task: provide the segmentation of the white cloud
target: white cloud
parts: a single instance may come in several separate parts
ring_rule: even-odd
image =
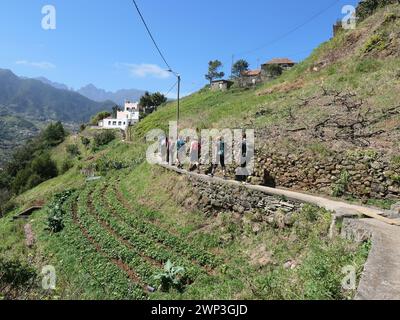
[[[44,69],[53,69],[57,67],[52,63],[43,61],[44,62],[33,62],[25,60],[20,60],[15,62],[18,65],[23,65],[37,68]]]
[[[131,76],[136,77],[143,78],[148,77],[152,77],[161,79],[165,79],[171,77],[171,73],[157,65],[153,64],[137,64],[117,63],[116,66],[119,67],[124,67],[128,69]]]

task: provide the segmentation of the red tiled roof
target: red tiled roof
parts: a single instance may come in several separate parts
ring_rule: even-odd
[[[261,70],[250,70],[242,72],[242,76],[257,76],[261,74]]]
[[[274,59],[273,59],[265,63],[265,64],[269,65],[270,64],[294,64],[296,63],[291,60],[287,58],[276,58]]]

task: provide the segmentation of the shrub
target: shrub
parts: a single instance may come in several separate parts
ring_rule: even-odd
[[[281,66],[276,64],[272,64],[270,65],[266,65],[265,69],[270,76],[274,78],[277,77],[279,77],[283,72],[283,70]]]
[[[51,232],[56,233],[61,232],[64,228],[64,223],[63,221],[65,213],[63,206],[64,204],[73,193],[73,190],[67,190],[67,191],[57,194],[53,198],[53,199],[48,208],[48,226]]]
[[[378,34],[371,36],[365,45],[364,52],[364,53],[368,53],[375,50],[377,51],[381,51],[385,48],[387,44],[387,40],[385,35],[381,34]]]
[[[25,286],[34,282],[37,276],[35,270],[31,267],[24,263],[20,261],[15,259],[9,260],[3,259],[5,258],[0,257],[0,292],[2,292],[1,288],[2,290],[6,286],[10,286],[15,289]]]
[[[106,157],[100,157],[96,162],[95,167],[96,171],[101,173],[104,174],[111,170],[120,170],[129,167],[129,165],[120,161],[116,160],[113,160]]]
[[[116,138],[116,136],[114,132],[109,130],[103,130],[102,132],[95,135],[93,143],[95,148],[97,148],[108,144]]]
[[[100,121],[106,118],[111,116],[111,113],[107,111],[104,111],[100,112],[92,118],[90,123],[93,125],[97,125],[99,121]]]
[[[51,147],[56,146],[60,144],[64,141],[67,134],[61,122],[58,122],[54,124],[51,124],[42,132],[41,137],[43,142],[45,146],[49,146]]]
[[[80,152],[78,146],[76,144],[66,145],[66,150],[69,155],[74,157],[80,154]]]
[[[350,182],[350,175],[345,169],[341,174],[339,179],[338,180],[335,184],[333,188],[333,192],[332,193],[334,197],[339,197],[343,196],[346,192],[348,188],[348,186]]]
[[[89,147],[90,143],[91,142],[89,138],[82,136],[81,137],[81,141],[83,145],[87,148]]]
[[[60,168],[61,174],[63,174],[67,172],[72,168],[73,168],[74,164],[72,160],[71,162],[71,159],[67,159],[69,158],[65,159],[64,159],[61,165],[61,170]]]
[[[31,170],[45,180],[47,180],[56,177],[58,173],[57,167],[55,162],[51,159],[50,154],[46,152],[46,153],[36,157],[35,158],[32,162],[31,166]]]

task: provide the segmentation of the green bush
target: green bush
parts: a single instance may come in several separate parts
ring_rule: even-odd
[[[31,284],[36,280],[37,275],[34,269],[26,264],[20,261],[15,259],[7,260],[1,257],[0,258],[0,290],[6,286],[10,286],[13,288],[17,288]]]
[[[67,158],[68,159],[64,159],[61,165],[61,170],[60,168],[61,174],[63,174],[67,172],[72,168],[74,167],[74,164],[72,160]]]
[[[283,70],[281,66],[277,64],[272,64],[270,65],[266,65],[265,69],[268,74],[272,77],[275,78],[281,76],[283,72]]]
[[[114,132],[110,130],[103,130],[103,131],[95,135],[93,143],[95,148],[97,148],[108,144],[112,141],[116,139],[116,136]]]
[[[344,196],[348,188],[348,186],[350,182],[350,174],[345,170],[341,173],[340,177],[333,187],[332,195],[335,197],[339,197]]]
[[[58,145],[62,143],[67,135],[67,133],[64,128],[60,121],[56,123],[52,124],[50,124],[41,134],[41,139],[43,143],[46,147],[53,147]]]
[[[87,148],[88,148],[91,142],[89,138],[82,136],[81,137],[81,143]]]
[[[73,190],[67,190],[54,196],[52,201],[48,207],[48,227],[52,233],[58,233],[64,229],[64,217],[66,213],[63,207],[64,204],[68,199],[74,192]]]
[[[387,43],[387,39],[386,35],[382,34],[376,34],[372,36],[371,36],[365,45],[364,52],[364,53],[368,53],[372,51],[381,51],[386,47]]]
[[[106,118],[111,116],[111,113],[107,111],[104,111],[100,112],[93,117],[90,122],[91,124],[97,126],[99,121],[100,121]]]
[[[73,157],[78,156],[80,153],[78,146],[76,144],[66,145],[66,150],[69,155]]]

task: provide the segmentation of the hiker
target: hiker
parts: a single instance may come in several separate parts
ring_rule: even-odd
[[[243,134],[241,143],[240,144],[240,166],[236,171],[236,175],[235,180],[244,182],[246,181],[249,174],[247,168],[247,155],[248,151],[247,138],[246,134]]]
[[[186,152],[186,147],[185,149],[186,144],[183,138],[181,137],[180,136],[176,144],[177,148],[177,164],[178,168],[182,168],[183,166],[182,162]]]
[[[226,174],[225,157],[225,143],[223,137],[219,137],[216,145],[217,157],[217,163],[212,166],[211,176],[214,177],[216,169],[217,169],[218,165],[222,165],[221,166],[223,173],[224,178],[226,178]]]
[[[160,147],[160,151],[161,161],[164,162],[165,162],[167,155],[167,138],[165,136],[161,136],[159,142]]]
[[[190,158],[189,171],[193,171],[193,170],[197,169],[198,172],[200,172],[199,160],[200,150],[200,144],[197,138],[195,138],[192,142],[190,148]]]
[[[170,142],[168,137],[165,138],[166,144],[166,159],[165,159],[167,164],[171,163],[170,162]]]

